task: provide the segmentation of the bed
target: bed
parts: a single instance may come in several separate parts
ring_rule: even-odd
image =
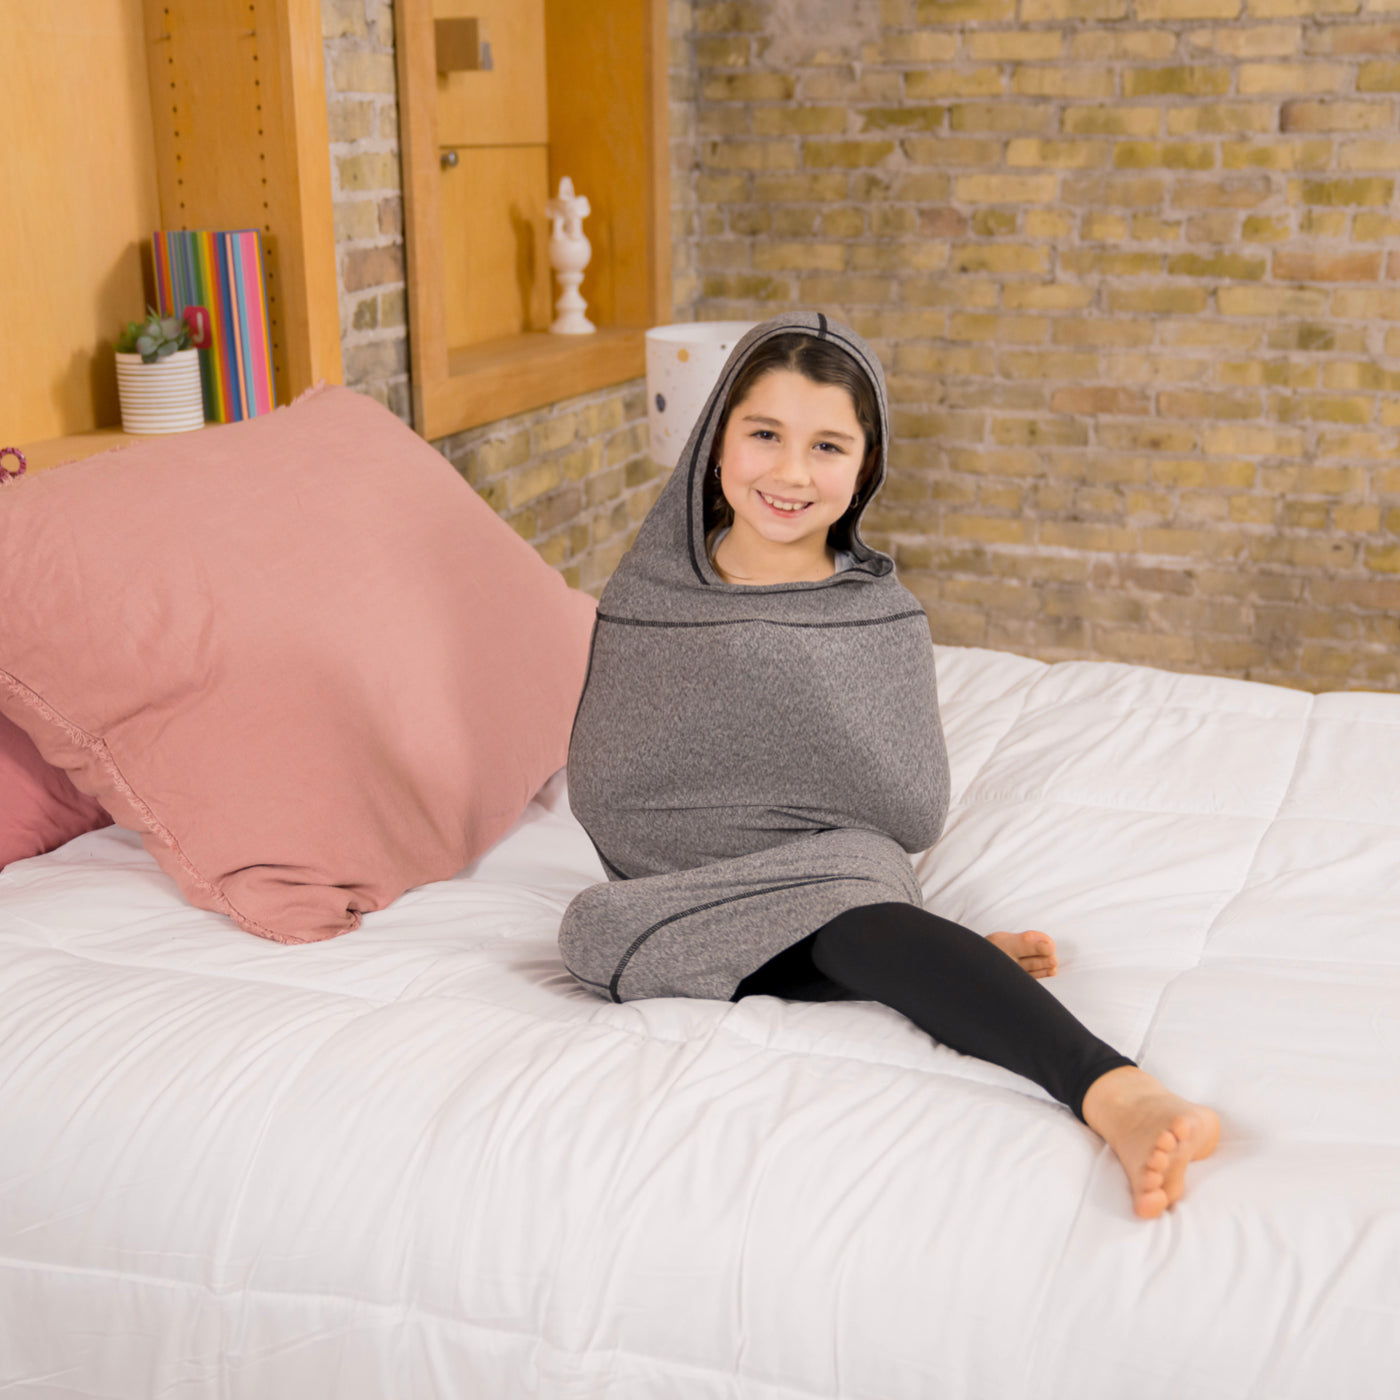
[[[978,929],[1044,927],[1057,936],[1063,969],[1049,987],[1097,1032],[1223,1117],[1221,1149],[1191,1170],[1184,1202],[1154,1223],[1133,1217],[1119,1168],[1095,1137],[1029,1083],[934,1044],[888,1009],[866,1003],[603,1001],[570,981],[554,944],[564,905],[601,872],[557,773],[505,837],[457,877],[417,887],[340,938],[291,948],[246,936],[220,914],[190,908],[133,835],[112,827],[0,872],[0,1393],[28,1400],[66,1397],[646,1400],[1037,1400],[1391,1400],[1400,1370],[1400,696],[1322,694],[1110,664],[1038,662],[1003,653],[941,648],[937,659],[955,795],[946,835],[917,865],[929,906]]]

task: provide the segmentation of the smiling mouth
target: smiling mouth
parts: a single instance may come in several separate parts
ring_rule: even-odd
[[[776,512],[787,515],[797,515],[814,503],[807,501],[785,501],[780,498],[771,497],[759,490],[757,493],[762,501]]]

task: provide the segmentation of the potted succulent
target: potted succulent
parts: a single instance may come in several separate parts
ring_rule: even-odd
[[[162,317],[149,308],[144,322],[130,321],[118,340],[115,357],[124,431],[140,435],[189,431],[204,427],[203,397],[198,350],[193,347],[190,324],[176,317]]]

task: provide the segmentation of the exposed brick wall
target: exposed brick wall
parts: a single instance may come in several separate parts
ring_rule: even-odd
[[[896,434],[892,478],[871,523],[928,609],[936,637],[1043,656],[1123,659],[1306,686],[1400,689],[1400,136],[1400,0],[1140,0],[695,0],[699,315],[753,317],[802,303],[841,313],[875,342],[890,370]]]
[[[392,5],[378,0],[321,0],[342,341],[345,383],[377,399],[406,421],[411,419],[406,304],[406,276]]]
[[[345,378],[348,385],[372,396],[408,422],[411,418],[405,263],[392,4],[377,0],[322,0],[322,12]],[[598,593],[661,487],[663,475],[647,457],[644,382],[639,379],[470,430],[434,443],[483,497],[573,585]],[[694,218],[693,105],[686,82],[693,82],[694,54],[688,38],[693,0],[671,0],[672,54],[672,118],[678,224]],[[694,299],[688,247],[683,236],[677,267],[682,293]],[[689,306],[680,307],[677,319],[689,319]]]

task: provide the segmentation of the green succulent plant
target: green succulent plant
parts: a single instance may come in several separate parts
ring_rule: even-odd
[[[191,346],[191,333],[187,323],[176,317],[161,318],[156,311],[148,306],[145,322],[130,321],[119,337],[116,348],[119,353],[140,353],[143,363],[150,364]]]

